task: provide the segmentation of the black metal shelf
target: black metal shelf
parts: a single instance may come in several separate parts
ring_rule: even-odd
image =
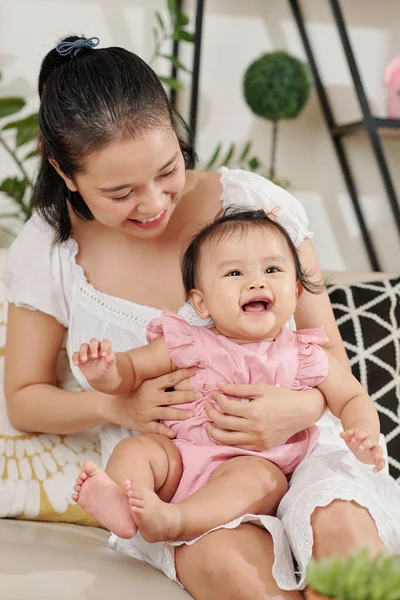
[[[398,129],[400,134],[400,120],[387,119],[372,115],[351,44],[340,5],[338,0],[328,0],[342,45],[362,112],[362,120],[341,124],[337,124],[324,86],[305,25],[305,20],[300,5],[300,0],[288,0],[301,38],[315,83],[316,89],[327,125],[349,194],[360,229],[364,244],[372,269],[377,271],[381,270],[380,262],[370,232],[367,227],[356,183],[353,176],[343,140],[346,136],[364,132],[368,135],[373,153],[380,172],[395,224],[400,236],[400,208],[381,140],[389,130],[391,137]],[[205,8],[205,0],[196,0],[196,23],[190,108],[189,126],[194,142],[196,137],[202,34],[203,23]],[[174,44],[174,54],[178,56],[179,44]],[[172,101],[177,99],[172,92]]]
[[[338,125],[332,128],[332,134],[335,136],[344,136],[353,134],[362,131],[366,131],[366,125],[364,120],[360,120],[352,122]],[[390,119],[372,116],[371,118],[374,122],[374,125],[381,135],[385,133],[386,130],[390,130],[392,131],[399,130],[398,134],[400,137],[400,119]]]
[[[381,138],[387,130],[394,131],[400,128],[400,120],[381,118],[373,115],[364,88],[353,50],[351,45],[339,0],[329,0],[333,16],[345,55],[362,113],[362,120],[339,125],[335,121],[331,106],[321,78],[319,70],[305,24],[305,20],[298,0],[288,0],[307,56],[314,79],[321,106],[331,137],[360,228],[366,251],[373,270],[381,270],[379,259],[364,217],[363,211],[359,198],[359,194],[343,142],[343,137],[363,131],[368,135],[373,153],[379,170],[398,233],[400,234],[400,208],[384,151]]]

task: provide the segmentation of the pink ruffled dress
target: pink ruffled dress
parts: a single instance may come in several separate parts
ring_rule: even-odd
[[[190,380],[194,390],[202,393],[202,399],[177,407],[193,411],[194,416],[184,421],[169,421],[165,423],[177,433],[174,442],[182,455],[183,471],[181,482],[171,502],[179,503],[205,485],[215,469],[229,458],[247,455],[264,457],[278,466],[288,478],[302,460],[310,454],[319,439],[319,429],[315,426],[293,436],[284,443],[263,452],[259,452],[227,446],[218,446],[209,436],[203,424],[211,421],[204,410],[207,401],[219,408],[210,396],[210,391],[217,390],[219,381],[240,384],[254,384],[263,383],[300,391],[311,389],[323,381],[328,373],[328,357],[321,347],[328,341],[322,328],[309,330],[291,331],[284,326],[274,341],[238,344],[223,336],[214,334],[208,327],[192,326],[184,319],[171,311],[165,311],[148,325],[147,334],[148,343],[164,334],[168,352],[173,362],[179,368],[197,366],[197,372]]]

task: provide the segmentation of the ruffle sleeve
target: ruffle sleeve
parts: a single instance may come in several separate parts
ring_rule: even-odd
[[[221,200],[224,209],[231,205],[240,206],[257,209],[267,209],[274,213],[276,221],[285,228],[297,248],[305,238],[311,238],[313,234],[309,230],[309,223],[307,215],[302,205],[294,196],[284,189],[258,174],[240,169],[229,169],[223,166],[219,171],[221,176],[222,196]]]
[[[9,248],[3,279],[6,285],[8,301],[18,306],[32,310],[38,310],[54,317],[64,326],[68,328],[69,318],[69,310],[73,271],[72,240],[63,244],[55,244],[53,230],[43,220],[39,215],[35,214],[24,226],[21,232]]]
[[[163,334],[164,336],[167,348],[170,357],[174,363],[179,368],[188,368],[194,366],[200,366],[201,363],[196,342],[195,327],[191,326],[187,321],[172,311],[164,310],[159,317],[152,320],[147,327],[147,338],[148,344]]]
[[[294,332],[296,336],[298,348],[298,368],[294,383],[293,389],[300,391],[310,389],[317,386],[324,381],[328,374],[329,366],[328,356],[322,347],[329,341],[326,336],[323,328],[317,328],[319,329],[301,330]]]

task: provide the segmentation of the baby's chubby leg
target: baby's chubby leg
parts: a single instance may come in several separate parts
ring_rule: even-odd
[[[160,500],[154,493],[142,486],[134,485],[128,492],[133,517],[143,537],[149,542],[173,540],[187,540],[198,536],[213,528],[228,522],[247,513],[274,515],[280,501],[288,488],[286,477],[274,464],[261,457],[243,456],[229,459],[217,468],[206,485],[184,501],[178,504],[168,504]]]
[[[86,461],[74,487],[75,492],[72,496],[75,501],[105,527],[120,537],[128,539],[135,535],[138,528],[132,515],[127,496],[127,490],[131,487],[130,479],[134,481],[148,489],[154,490],[164,502],[169,502],[178,487],[182,472],[182,464],[180,454],[173,442],[166,437],[156,434],[146,434],[127,438],[118,443],[109,459],[105,472],[90,461]]]

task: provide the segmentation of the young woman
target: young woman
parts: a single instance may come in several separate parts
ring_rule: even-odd
[[[186,419],[191,413],[168,405],[184,404],[196,398],[187,381],[195,372],[186,368],[143,383],[135,393],[118,397],[89,390],[79,369],[71,363],[74,375],[89,391],[79,394],[56,388],[56,360],[66,333],[68,356],[91,336],[109,339],[117,352],[146,344],[146,326],[165,309],[174,310],[192,323],[203,323],[185,301],[179,266],[180,252],[187,239],[229,204],[268,208],[279,206],[278,219],[298,248],[303,267],[314,274],[315,282],[322,277],[310,238],[307,218],[301,205],[288,193],[255,174],[225,169],[215,174],[192,171],[196,160],[190,143],[181,140],[182,122],[171,108],[156,74],[137,56],[121,48],[95,49],[83,38],[70,37],[44,58],[39,78],[41,145],[42,160],[36,185],[36,200],[40,211],[28,222],[10,251],[6,274],[10,303],[6,357],[5,389],[10,422],[21,430],[60,433],[69,433],[101,425],[102,456],[106,463],[116,444],[132,431],[173,435],[160,420]],[[346,446],[339,443],[335,419],[329,414],[324,416],[323,442],[294,472],[289,490],[279,508],[279,519],[243,517],[219,530],[204,535],[193,545],[148,544],[138,536],[129,541],[113,537],[114,548],[149,562],[186,587],[196,600],[216,597],[222,600],[270,598],[300,599],[297,589],[303,585],[304,570],[312,553],[318,558],[337,552],[346,553],[366,545],[373,551],[399,551],[400,529],[390,510],[392,487],[375,483],[377,474],[346,464]],[[223,414],[210,407],[209,416],[216,425],[208,430],[217,443],[264,451],[314,424],[324,411],[324,398],[319,390],[298,392],[261,384],[254,386],[224,386],[225,393],[252,398],[243,417],[236,417],[237,402],[218,396]],[[297,305],[295,316],[297,328],[325,327],[331,352],[344,364],[348,363],[326,292],[316,297],[305,292]],[[296,579],[290,549],[296,560],[302,578]]]

